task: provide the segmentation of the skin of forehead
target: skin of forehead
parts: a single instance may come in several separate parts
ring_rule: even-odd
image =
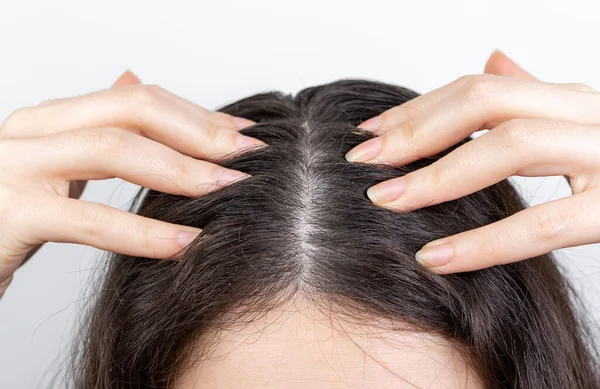
[[[233,330],[221,330],[208,336],[214,340],[206,356],[197,360],[175,383],[174,389],[278,389],[285,388],[294,389],[349,388],[372,389],[395,388],[461,389],[479,389],[483,387],[473,368],[469,366],[461,352],[447,340],[439,336],[413,331],[382,330],[379,326],[359,324],[341,321],[331,314],[315,308],[304,301],[296,300],[277,309],[268,312],[251,322]],[[207,347],[206,340],[199,340],[198,348]]]

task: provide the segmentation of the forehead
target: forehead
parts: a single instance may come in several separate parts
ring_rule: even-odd
[[[388,388],[412,388],[477,389],[482,387],[475,372],[466,362],[462,354],[446,340],[440,337],[421,333],[390,331],[340,321],[325,313],[310,307],[289,307],[268,313],[242,328],[221,331],[213,336],[219,339],[209,346],[209,353],[183,374],[175,385],[174,389],[208,389],[241,388],[249,389],[286,388],[294,389],[347,388],[375,389]]]

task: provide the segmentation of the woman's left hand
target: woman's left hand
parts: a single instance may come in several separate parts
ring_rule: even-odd
[[[482,189],[513,175],[528,176],[566,175],[572,190],[573,196],[534,206],[495,223],[428,243],[417,254],[417,259],[436,273],[463,272],[526,259],[561,248],[600,242],[600,94],[587,85],[550,83],[538,81],[501,53],[496,51],[486,65],[486,74],[465,76],[443,87],[418,97],[365,122],[358,127],[375,132],[378,136],[352,149],[347,155],[348,161],[369,163],[406,164],[442,151],[481,129],[491,129],[487,133],[463,145],[427,167],[376,185],[369,189],[368,195],[375,204],[398,211],[407,211],[456,199]]]

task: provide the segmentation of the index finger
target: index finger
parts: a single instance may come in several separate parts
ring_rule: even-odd
[[[594,124],[600,122],[600,115],[597,110],[600,94],[586,91],[585,86],[576,84],[564,85],[492,75],[478,75],[468,77],[469,81],[455,94],[436,105],[431,109],[390,130],[355,147],[347,153],[346,158],[352,162],[359,162],[393,164],[406,164],[425,157],[434,155],[456,144],[481,129],[492,129],[499,124],[515,118],[541,118],[589,124]]]
[[[398,126],[422,112],[431,108],[438,103],[455,92],[463,85],[466,79],[460,78],[449,84],[417,97],[405,103],[390,109],[375,117],[371,118],[360,124],[357,127],[379,134],[383,133],[390,129]],[[536,78],[499,50],[495,50],[490,56],[485,65],[484,73],[532,80],[536,80]]]
[[[265,145],[262,141],[241,134],[238,129],[223,125],[205,110],[197,109],[190,109],[189,105],[156,85],[131,84],[123,87],[117,87],[49,104],[17,110],[6,119],[1,127],[1,137],[5,139],[42,136],[64,131],[87,128],[110,127],[120,127],[150,138],[192,157],[216,161],[227,155],[248,147]]]

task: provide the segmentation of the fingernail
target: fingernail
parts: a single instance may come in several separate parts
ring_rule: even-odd
[[[406,184],[403,176],[398,178],[392,179],[381,183],[369,188],[367,191],[367,196],[375,203],[383,204],[388,203],[400,197],[404,193]]]
[[[433,242],[426,245],[420,250],[415,254],[416,260],[424,266],[430,268],[438,267],[444,265],[448,264],[453,258],[454,252],[452,245],[447,243],[429,246],[429,245],[435,242]]]
[[[237,138],[237,144],[238,148],[254,147],[259,146],[265,146],[266,144],[258,139],[243,135],[242,135]]]
[[[181,247],[185,247],[192,243],[194,240],[202,230],[198,229],[191,228],[186,230],[182,230],[177,236],[177,240]]]
[[[256,124],[255,122],[248,119],[243,118],[239,117],[233,117],[232,120],[233,123],[237,128],[242,129],[247,127],[252,126]]]
[[[129,69],[126,69],[118,78],[113,84],[113,86],[125,86],[133,84],[141,83],[140,79]]]
[[[131,69],[127,68],[123,73],[122,75],[132,76],[137,78],[137,74],[136,76],[135,74]]]
[[[364,122],[357,127],[371,131],[375,130],[380,129],[382,125],[382,121],[380,116],[376,116]]]
[[[376,137],[362,143],[349,151],[345,156],[346,160],[350,162],[363,162],[371,160],[377,157],[380,153],[383,147],[383,143],[380,137]]]
[[[234,182],[248,178],[251,175],[242,172],[230,169],[227,169],[218,175],[217,179],[217,183],[222,186],[230,184]]]

